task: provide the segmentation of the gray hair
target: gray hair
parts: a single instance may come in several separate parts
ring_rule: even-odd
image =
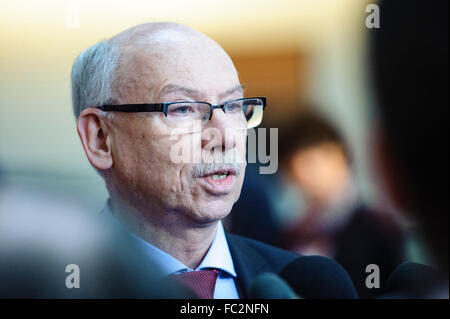
[[[114,72],[118,63],[119,55],[119,49],[115,41],[107,40],[103,40],[88,48],[81,53],[76,59],[73,65],[71,74],[72,84],[72,104],[75,117],[78,118],[81,112],[85,109],[92,106],[98,106],[110,103],[115,100],[115,95],[113,91],[112,84],[114,80]]]

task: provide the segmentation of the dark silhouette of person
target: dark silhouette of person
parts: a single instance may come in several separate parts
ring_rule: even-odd
[[[366,286],[366,267],[371,264],[377,264],[380,270],[380,288],[384,288],[388,276],[398,264],[404,260],[404,234],[393,215],[375,208],[364,201],[360,195],[353,175],[351,155],[344,140],[334,126],[322,116],[311,111],[305,111],[280,130],[280,155],[282,176],[297,185],[307,202],[306,209],[300,213],[298,218],[288,225],[284,230],[284,247],[303,255],[321,255],[331,257],[341,264],[349,273],[361,298],[373,298],[381,294],[384,289],[371,289]]]
[[[404,283],[405,297],[448,298],[449,215],[449,121],[449,42],[448,1],[385,1],[380,3],[380,29],[370,29],[370,54],[372,62],[374,86],[377,99],[377,112],[380,124],[378,148],[380,171],[384,177],[385,184],[392,200],[403,212],[408,212],[417,222],[419,231],[429,250],[442,279],[430,287],[424,278],[430,278],[426,275],[421,275],[424,267],[415,266],[403,267],[403,272],[396,271],[395,281]],[[422,284],[411,284],[412,280],[422,280]]]

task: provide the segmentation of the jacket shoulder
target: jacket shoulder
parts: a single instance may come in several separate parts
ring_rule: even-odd
[[[238,235],[227,233],[227,238],[230,245],[230,249],[236,254],[233,255],[245,256],[247,260],[257,262],[261,265],[264,264],[267,271],[279,272],[289,263],[300,257],[298,254],[279,248],[248,238]]]

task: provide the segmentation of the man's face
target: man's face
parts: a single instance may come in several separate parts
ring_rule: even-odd
[[[177,162],[173,157],[175,147],[180,144],[180,138],[196,154],[207,160],[212,159],[215,152],[226,157],[234,153],[241,162],[245,160],[246,150],[246,130],[239,130],[232,127],[227,115],[220,109],[216,109],[201,133],[174,134],[173,127],[169,126],[163,113],[116,113],[111,120],[111,145],[114,164],[111,170],[112,188],[121,198],[142,212],[153,214],[170,213],[175,216],[183,216],[196,222],[209,222],[225,217],[239,197],[245,172],[245,163],[239,173],[218,165],[214,172],[209,171],[205,174],[191,161]],[[124,59],[119,69],[120,79],[116,82],[122,94],[120,103],[150,103],[184,101],[202,101],[217,105],[243,96],[236,70],[228,56],[215,44],[208,40],[171,34],[159,35],[164,41],[157,41],[150,50],[129,47],[123,48],[123,54],[131,57]],[[221,134],[221,138],[213,140],[205,134],[209,129]],[[217,180],[219,174],[222,178],[228,174],[226,178]]]

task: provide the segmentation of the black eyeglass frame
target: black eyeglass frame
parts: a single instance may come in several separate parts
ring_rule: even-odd
[[[225,113],[224,109],[225,105],[234,102],[243,100],[247,100],[258,99],[262,101],[263,105],[263,112],[266,106],[266,97],[251,97],[247,98],[242,98],[228,101],[223,104],[219,105],[213,105],[207,102],[195,101],[181,101],[161,103],[145,104],[132,104],[110,105],[106,105],[95,107],[103,111],[128,112],[126,113],[137,112],[163,112],[167,118],[167,111],[169,106],[174,104],[195,103],[200,103],[209,105],[210,109],[210,119],[212,116],[214,108],[215,109],[221,108]]]

